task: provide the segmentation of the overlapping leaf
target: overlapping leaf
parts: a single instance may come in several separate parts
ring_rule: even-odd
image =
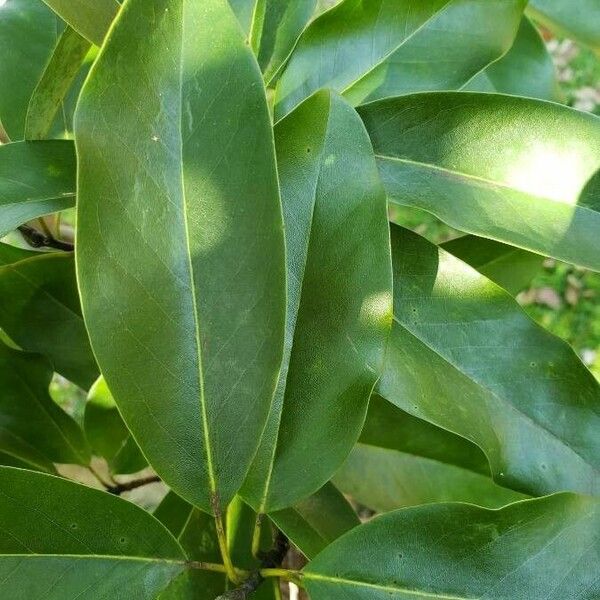
[[[0,451],[41,469],[53,471],[52,462],[61,463],[88,464],[90,458],[89,449],[82,432],[74,420],[55,404],[48,394],[48,387],[53,374],[50,367],[42,357],[12,349],[0,342],[0,415],[2,426],[0,433]]]
[[[280,119],[319,88],[326,87],[340,91],[352,104],[419,91],[439,89],[459,89],[480,71],[510,49],[518,29],[525,2],[521,0],[371,0],[345,0],[312,22],[302,35],[278,84],[275,105],[275,118]]]
[[[557,100],[559,96],[558,82],[553,61],[540,34],[528,19],[524,17],[521,22],[514,44],[506,55],[496,62],[492,64],[470,81],[464,89],[475,91],[496,92],[548,100]]]
[[[381,175],[391,201],[427,210],[458,229],[504,242],[600,271],[600,222],[598,182],[593,179],[600,166],[600,118],[555,104],[503,95],[450,92],[421,94],[379,101],[359,109],[373,142]]]
[[[392,248],[394,268],[394,322],[385,372],[378,384],[378,393],[407,412],[467,438],[481,447],[489,460],[494,477],[501,485],[533,494],[539,494],[568,489],[585,493],[600,493],[600,450],[597,430],[600,425],[600,386],[569,346],[536,325],[507,293],[464,263],[415,234],[394,226],[392,232]]]
[[[16,142],[0,146],[0,237],[31,219],[74,206],[76,167],[76,160],[73,145],[70,141],[38,141],[34,142]]]
[[[98,376],[98,368],[90,346],[88,335],[83,321],[75,276],[75,267],[72,253],[38,253],[37,255],[5,266],[0,266],[0,325],[14,342],[26,351],[42,354],[49,359],[55,371],[87,390]]]
[[[0,470],[0,529],[0,597],[21,600],[40,598],[47,600],[64,600],[68,598],[131,598],[151,600],[186,566],[183,550],[167,529],[148,513],[130,503],[105,493],[52,476],[2,466]]]
[[[98,362],[124,418],[151,464],[166,482],[187,500],[209,512],[217,497],[225,505],[241,485],[264,428],[281,362],[285,315],[285,265],[282,221],[271,127],[261,74],[225,0],[131,0],[123,7],[83,90],[76,117],[76,139],[79,163],[77,267],[84,314]]]
[[[598,556],[600,552],[600,505],[597,499],[569,494],[561,494],[545,498],[515,503],[500,510],[487,510],[466,504],[436,504],[395,511],[378,517],[345,535],[316,557],[304,571],[304,582],[312,600],[376,600],[434,598],[453,600],[472,598],[502,598],[535,600],[590,599],[600,595],[600,581],[598,577]]]
[[[360,434],[371,390],[380,372],[391,319],[391,276],[386,206],[369,140],[354,110],[338,95],[323,91],[312,97],[276,127],[276,142],[286,233],[288,272],[288,313],[284,362],[269,421],[259,450],[241,494],[259,512],[271,512],[291,505],[324,485],[343,461]]]
[[[256,55],[267,82],[271,80],[277,73],[286,60],[303,29],[313,15],[317,2],[316,0],[295,0],[291,2],[287,0],[228,0],[232,7]]]
[[[559,35],[568,37],[588,45],[596,50],[600,50],[600,13],[597,0],[581,0],[576,4],[563,0],[530,0],[527,10],[532,17],[546,27]]]
[[[107,31],[110,25],[115,18],[119,10],[120,0],[42,0],[75,30],[82,36],[98,46],[102,44]]]
[[[139,471],[145,467],[147,463],[132,435],[122,420],[113,397],[102,375],[90,389],[85,407],[84,420],[84,427],[87,438],[95,455],[105,458],[112,473],[133,473]]]

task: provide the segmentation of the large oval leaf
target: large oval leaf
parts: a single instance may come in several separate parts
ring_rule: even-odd
[[[23,139],[24,128],[28,104],[32,93],[54,48],[63,26],[53,12],[39,0],[6,0],[0,7],[0,80],[0,121],[11,139],[16,140]]]
[[[600,386],[568,345],[536,325],[507,293],[464,263],[415,234],[394,226],[391,234],[394,270],[394,322],[385,372],[378,384],[378,393],[409,413],[456,433],[478,444],[487,455],[495,479],[502,485],[533,494],[539,494],[567,489],[587,493],[600,493],[600,440],[597,433],[600,422]]]
[[[0,145],[0,238],[18,226],[37,217],[74,206],[75,200],[76,157],[72,142],[66,141],[37,141],[33,142],[18,142]]]
[[[42,354],[50,360],[54,370],[87,391],[99,374],[97,365],[91,349],[87,332],[83,321],[75,276],[74,260],[72,253],[38,253],[37,256],[0,267],[0,326],[23,350]]]
[[[177,542],[164,526],[142,509],[115,496],[52,476],[0,466],[0,528],[0,597],[15,600],[41,599],[50,600],[64,600],[68,598],[135,598],[141,600],[152,600],[168,582],[185,568],[185,555]]]
[[[527,9],[528,13],[536,20],[546,27],[559,35],[568,37],[588,45],[596,50],[600,50],[600,11],[596,0],[579,0],[576,6],[566,0],[530,0]]]
[[[52,470],[50,462],[88,465],[90,457],[89,450],[82,431],[72,418],[57,406],[49,396],[48,389],[52,376],[52,372],[47,363],[42,357],[12,349],[0,342],[0,416],[3,427],[0,431],[0,450],[23,461],[47,470]]]
[[[570,494],[561,494],[546,498],[515,503],[500,510],[488,510],[465,504],[437,504],[396,511],[378,517],[340,538],[314,559],[304,571],[304,582],[312,600],[377,600],[430,598],[443,600],[482,599],[539,600],[590,600],[600,595],[600,581],[598,574],[600,507],[598,500]]]
[[[427,210],[458,229],[497,240],[600,271],[600,215],[597,193],[585,189],[600,166],[600,118],[552,103],[500,95],[451,92],[423,94],[375,102],[359,110],[372,139],[383,181],[391,201]]]
[[[278,84],[275,108],[276,119],[282,118],[304,99],[322,87],[334,88],[354,104],[400,94],[433,89],[459,89],[488,64],[503,55],[512,45],[525,4],[524,0],[371,0],[345,0],[336,7],[317,18],[303,33]]]
[[[285,267],[283,233],[272,133],[261,74],[225,0],[132,0],[123,7],[83,90],[76,117],[76,139],[79,162],[77,267],[84,314],[98,362],[126,422],[152,466],[185,499],[209,512],[217,496],[226,504],[241,485],[264,428],[281,362],[285,315]]]
[[[499,60],[488,67],[467,84],[464,89],[475,91],[497,92],[548,100],[557,100],[559,96],[558,82],[553,61],[540,34],[529,20],[525,16],[522,20],[513,45],[507,54]]]
[[[232,7],[256,55],[267,82],[271,81],[285,62],[302,31],[314,12],[318,0],[295,0],[291,2],[287,0],[228,0]]]
[[[385,196],[381,187],[368,138],[355,111],[338,95],[324,91],[316,94],[276,127],[276,141],[286,232],[288,271],[288,315],[284,363],[269,422],[242,494],[258,512],[268,512],[286,507],[319,489],[342,463],[360,434],[371,390],[380,372],[391,319],[391,274]]]

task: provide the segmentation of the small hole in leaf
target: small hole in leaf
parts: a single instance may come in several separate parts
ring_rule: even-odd
[[[77,523],[72,523],[71,522],[70,527],[72,530],[76,530],[78,527]]]
[[[312,150],[309,146],[306,150],[307,154],[309,154],[313,151]]]
[[[533,368],[537,366],[537,363],[535,361],[531,361],[533,362],[530,362],[530,366]]]
[[[121,537],[119,540],[120,545],[121,544],[125,544],[127,540],[126,539],[125,537]]]

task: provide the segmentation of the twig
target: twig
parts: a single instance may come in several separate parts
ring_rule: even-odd
[[[22,225],[17,228],[30,246],[34,248],[40,248],[44,247],[57,249],[65,251],[74,251],[74,244],[57,239],[50,235],[43,233],[28,225]]]
[[[147,477],[138,479],[123,483],[119,483],[114,486],[107,486],[107,491],[115,495],[119,495],[125,492],[153,483],[161,481],[160,477],[156,475],[152,475]]]

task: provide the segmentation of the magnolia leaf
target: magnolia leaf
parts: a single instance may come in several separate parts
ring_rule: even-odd
[[[324,487],[311,496],[299,502],[292,507],[278,511],[269,514],[269,518],[285,533],[298,549],[308,558],[312,558],[336,539],[354,527],[360,524],[358,517],[352,507],[336,487],[328,482]]]
[[[534,276],[541,270],[544,258],[537,254],[493,240],[467,235],[442,244],[442,248],[473,267],[478,271],[508,291],[511,295],[515,295],[529,285]]]
[[[31,140],[46,138],[54,122],[56,115],[82,66],[90,48],[90,43],[70,27],[66,27],[58,41],[53,53],[31,97],[27,111],[25,127],[25,138]]]
[[[378,393],[404,410],[464,437],[479,445],[488,458],[494,478],[500,485],[535,495],[567,489],[591,494],[600,492],[600,440],[596,434],[600,423],[600,386],[569,346],[534,323],[509,294],[464,263],[412,232],[392,226],[392,248],[394,271],[394,322],[385,372],[378,384]]]
[[[36,141],[34,142],[18,142],[0,145],[0,237],[26,222],[38,217],[74,206],[76,167],[76,159],[72,141]]]
[[[0,440],[0,451],[44,470],[53,470],[51,463],[69,463],[87,465],[90,458],[89,449],[81,430],[74,420],[54,403],[47,392],[52,376],[52,372],[47,363],[42,357],[12,349],[0,342],[0,418],[3,425]]]
[[[115,402],[103,377],[100,376],[89,391],[84,414],[84,428],[93,453],[106,459],[112,474],[119,474],[134,473],[141,470],[147,466],[147,462],[121,417]]]
[[[0,120],[10,138],[14,140],[23,139],[26,115],[30,98],[38,82],[53,51],[63,26],[62,22],[39,0],[6,0],[0,7],[0,74]],[[0,160],[1,166],[6,160],[3,156]]]
[[[25,249],[14,246],[1,242],[0,243],[0,267],[8,265],[27,259],[37,257],[44,254],[43,252]]]
[[[92,43],[100,46],[102,43],[110,25],[119,11],[120,5],[119,0],[42,0],[76,31]]]
[[[427,210],[455,228],[600,271],[600,228],[599,193],[586,187],[600,166],[600,118],[552,103],[509,96],[460,92],[418,94],[376,102],[359,109],[372,139],[384,185],[391,201]]]
[[[325,484],[344,460],[359,436],[372,388],[381,371],[385,344],[389,333],[391,317],[391,277],[386,203],[368,138],[354,110],[338,94],[322,91],[313,96],[276,127],[275,133],[286,233],[288,272],[288,315],[284,362],[270,417],[259,449],[241,494],[260,513],[282,509],[313,493]]]
[[[271,126],[261,74],[225,0],[131,0],[123,7],[82,91],[76,117],[76,142],[79,161],[77,267],[84,315],[98,362],[124,419],[151,465],[169,486],[191,503],[211,513],[217,499],[226,505],[241,486],[264,429],[281,363],[285,318],[285,262],[282,221]]]
[[[229,0],[257,58],[267,83],[271,81],[284,64],[302,31],[315,11],[317,0],[295,0],[291,2],[287,0]]]
[[[439,89],[459,89],[491,62],[501,57],[512,46],[526,1],[521,0],[373,0],[345,0],[334,8],[318,17],[303,33],[278,83],[275,104],[275,118],[280,119],[312,93],[322,87],[332,88],[340,92],[354,105],[381,98],[419,91]]]
[[[600,52],[600,13],[597,0],[579,0],[576,6],[566,0],[530,0],[527,9],[528,14],[542,25],[559,35],[568,37],[587,45]]]
[[[317,556],[304,570],[303,582],[312,600],[378,600],[426,598],[452,600],[472,598],[541,599],[553,600],[594,598],[600,595],[600,580],[598,576],[598,555],[600,551],[600,504],[597,499],[571,494],[559,494],[545,498],[518,502],[498,510],[489,510],[466,504],[434,504],[399,510],[379,516],[342,537]]]
[[[87,390],[98,376],[98,368],[90,346],[81,311],[75,276],[74,259],[72,253],[38,253],[38,256],[0,267],[0,327],[24,350],[41,354],[49,359],[55,371]]]
[[[21,600],[40,598],[47,600],[64,600],[68,598],[135,598],[141,600],[151,600],[186,566],[184,552],[168,530],[143,509],[112,495],[56,477],[8,467],[0,467],[0,529],[0,597]]]
[[[540,34],[530,21],[525,16],[522,20],[513,45],[507,54],[499,60],[489,66],[466,85],[463,89],[473,91],[496,92],[548,100],[555,100],[559,98],[558,81],[553,61]]]

